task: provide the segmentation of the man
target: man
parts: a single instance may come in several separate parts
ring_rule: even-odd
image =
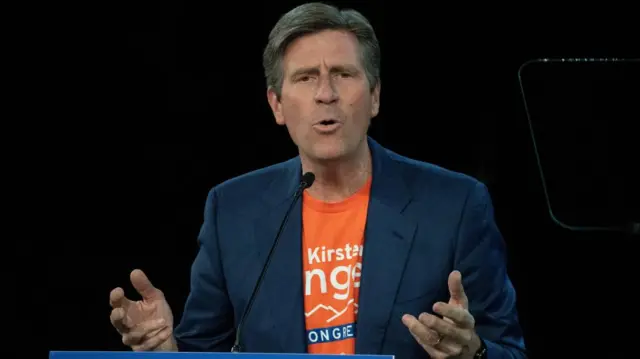
[[[299,150],[299,157],[234,178],[213,188],[208,195],[203,225],[199,237],[200,249],[192,268],[191,289],[180,324],[174,330],[172,313],[160,290],[155,288],[141,270],[132,271],[131,282],[144,299],[135,303],[125,298],[120,287],[111,292],[112,322],[132,350],[231,351],[237,328],[282,221],[305,172],[315,173],[315,181],[293,208],[240,337],[244,352],[299,352],[340,354],[367,353],[392,354],[399,358],[526,358],[524,344],[517,317],[514,290],[507,275],[504,260],[504,245],[493,218],[491,203],[486,187],[472,178],[431,165],[406,158],[385,149],[367,136],[368,126],[380,109],[380,52],[376,36],[368,21],[356,11],[342,11],[324,4],[313,3],[297,7],[282,17],[271,32],[264,56],[268,100],[278,124],[286,127]]]

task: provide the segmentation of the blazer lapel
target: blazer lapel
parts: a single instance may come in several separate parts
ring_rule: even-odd
[[[409,203],[411,198],[408,188],[395,164],[383,148],[369,138],[373,161],[373,179],[365,235],[358,312],[358,320],[356,330],[356,354],[376,354],[380,352],[383,339],[389,320],[400,320],[400,318],[390,318],[397,291],[402,278],[406,260],[409,254],[416,228],[416,222],[403,215],[403,211]]]
[[[261,302],[260,307],[268,309],[268,319],[273,326],[273,333],[278,333],[280,352],[293,352],[302,353],[306,352],[303,294],[302,289],[302,248],[301,244],[302,228],[302,200],[300,197],[292,209],[273,254],[256,300]],[[260,263],[264,264],[286,213],[290,207],[301,176],[299,163],[295,159],[288,162],[289,168],[285,172],[285,177],[275,179],[266,194],[265,199],[267,203],[264,215],[256,221],[255,230],[256,245],[259,253]]]

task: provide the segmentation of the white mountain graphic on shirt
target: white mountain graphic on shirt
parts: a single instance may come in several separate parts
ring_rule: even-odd
[[[328,323],[338,318],[345,313],[352,303],[354,307],[354,313],[357,314],[358,310],[358,304],[354,303],[354,299],[350,299],[346,304],[344,308],[340,310],[337,310],[331,306],[327,306],[323,304],[319,304],[311,310],[309,312],[305,312],[305,317],[309,317],[319,310],[321,309],[327,311],[334,313],[334,316],[330,317],[326,322]]]

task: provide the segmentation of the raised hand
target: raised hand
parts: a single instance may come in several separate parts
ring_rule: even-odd
[[[460,272],[454,271],[449,275],[448,282],[450,297],[448,303],[439,302],[434,304],[433,311],[443,318],[427,313],[420,314],[418,318],[408,314],[403,316],[402,320],[416,340],[429,354],[433,359],[458,358],[462,359],[472,358],[481,345],[480,339],[474,331],[475,323],[473,316],[468,312],[468,299],[464,291]]]
[[[133,286],[143,299],[138,301],[133,301],[125,297],[123,288],[114,288],[110,294],[110,302],[112,309],[110,318],[113,325],[122,337],[122,342],[136,351],[178,351],[173,335],[173,315],[162,291],[154,287],[145,274],[140,270],[131,271],[130,279]]]

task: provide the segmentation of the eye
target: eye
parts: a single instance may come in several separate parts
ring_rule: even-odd
[[[301,75],[295,78],[295,82],[299,83],[303,83],[310,82],[314,80],[314,76],[312,75]]]

